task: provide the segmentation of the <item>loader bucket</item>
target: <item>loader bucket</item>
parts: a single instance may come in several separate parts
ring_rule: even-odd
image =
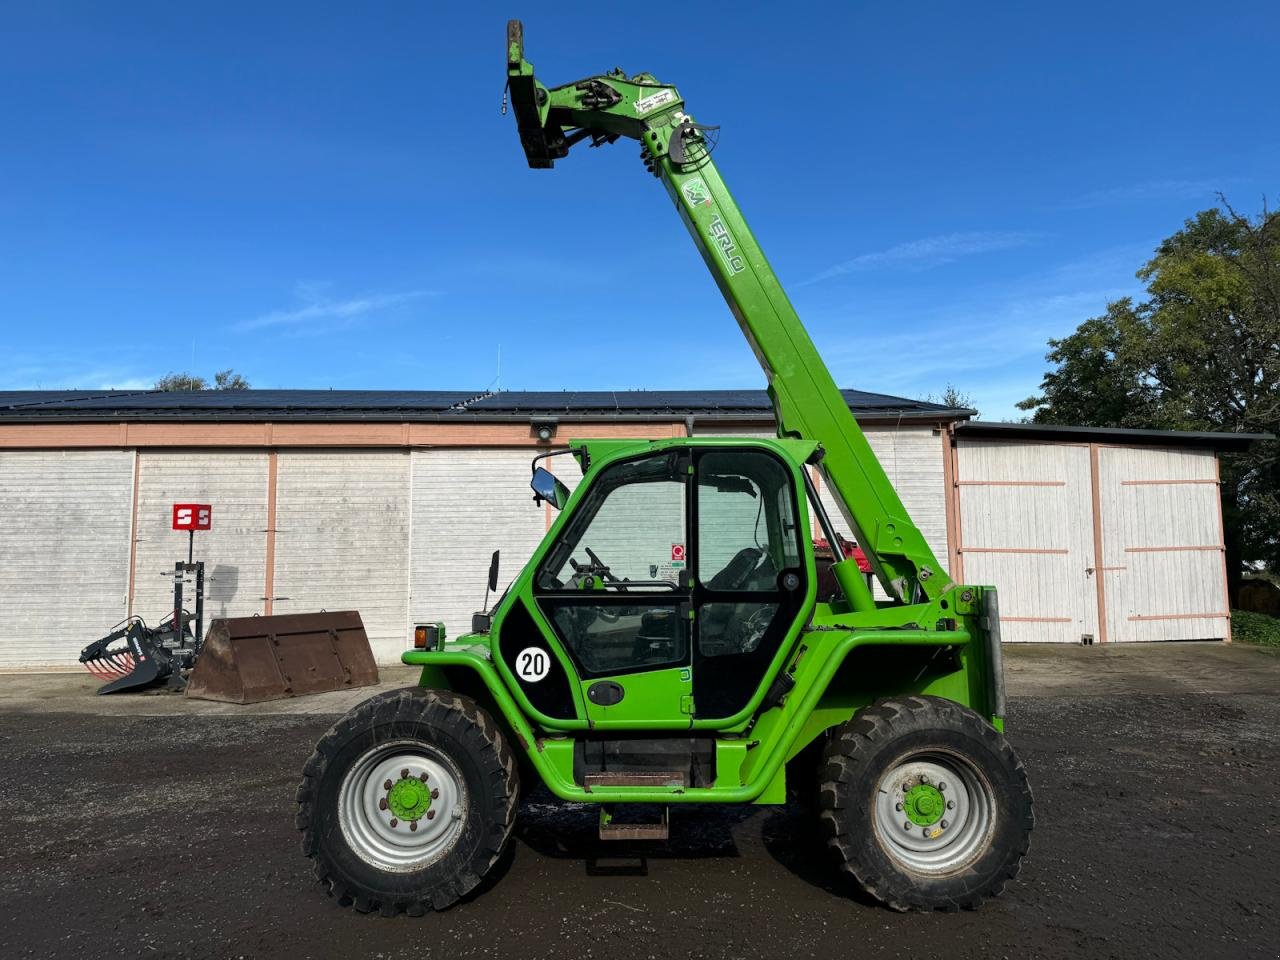
[[[377,684],[378,673],[360,615],[355,611],[329,612],[218,619],[212,622],[189,678],[186,693],[189,697],[244,704]]]

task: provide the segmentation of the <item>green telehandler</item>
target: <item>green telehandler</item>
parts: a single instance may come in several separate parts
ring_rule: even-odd
[[[533,458],[533,497],[559,511],[545,538],[496,604],[473,618],[472,633],[449,639],[441,625],[420,625],[404,663],[421,667],[420,685],[372,698],[352,710],[325,734],[304,767],[297,822],[318,877],[342,904],[390,915],[446,908],[477,887],[510,842],[523,789],[539,784],[564,801],[597,804],[602,839],[664,839],[671,807],[689,804],[783,804],[790,786],[812,798],[835,866],[894,910],[975,907],[1013,879],[1029,846],[1034,808],[1025,769],[1003,735],[1004,696],[996,593],[992,587],[954,583],[909,517],[710,158],[716,131],[693,120],[675,86],[619,70],[548,89],[524,57],[522,24],[510,21],[507,36],[508,92],[528,164],[548,169],[575,144],[638,140],[644,165],[665,188],[765,372],[777,422],[777,439],[574,440],[568,448],[583,472],[574,492]],[[825,482],[883,592],[878,599],[817,495]],[[831,557],[814,550],[815,526],[833,549]],[[488,586],[497,589],[496,554]]]

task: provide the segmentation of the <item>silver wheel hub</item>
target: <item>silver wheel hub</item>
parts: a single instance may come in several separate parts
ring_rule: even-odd
[[[449,756],[424,743],[406,740],[380,744],[365,752],[350,768],[340,784],[338,807],[340,829],[347,843],[360,858],[380,869],[396,872],[418,871],[446,854],[456,844],[465,823],[468,800],[464,779]]]
[[[994,794],[985,777],[965,758],[945,752],[927,752],[903,758],[885,773],[877,786],[873,816],[875,832],[882,848],[892,859],[913,872],[936,875],[951,874],[970,865],[989,844],[994,830]]]

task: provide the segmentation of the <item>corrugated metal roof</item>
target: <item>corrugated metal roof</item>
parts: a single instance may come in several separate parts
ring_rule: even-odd
[[[216,390],[211,391],[26,391],[0,392],[0,422],[22,422],[56,420],[324,420],[328,421],[476,419],[513,420],[540,416],[569,418],[768,419],[773,411],[765,390],[653,391],[468,391]],[[934,421],[963,419],[973,412],[928,402],[846,389],[842,392],[854,414],[862,418],[924,418]]]
[[[1065,442],[1092,442],[1131,445],[1198,447],[1235,451],[1247,449],[1252,443],[1275,438],[1269,434],[1134,429],[1127,428],[1065,426],[1044,424],[969,421],[955,425],[956,436],[968,439],[990,439],[1020,442],[1034,441]]]

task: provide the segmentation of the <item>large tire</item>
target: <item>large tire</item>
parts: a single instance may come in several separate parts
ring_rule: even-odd
[[[1034,820],[1032,796],[1025,769],[1004,737],[974,712],[954,702],[936,697],[910,696],[878,701],[838,728],[826,746],[820,776],[820,818],[839,867],[871,895],[895,910],[977,908],[985,898],[998,895],[1018,872],[1029,845]]]
[[[303,832],[302,852],[315,861],[315,876],[342,905],[391,917],[403,911],[415,916],[449,907],[478,885],[502,853],[513,829],[520,791],[516,760],[493,718],[472,700],[454,692],[413,687],[376,696],[351,710],[322,737],[304,767],[296,825]]]

